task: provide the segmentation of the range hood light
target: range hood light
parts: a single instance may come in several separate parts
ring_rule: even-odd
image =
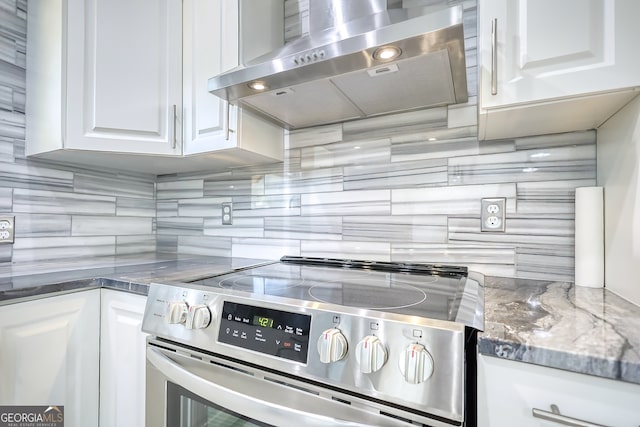
[[[268,87],[264,82],[260,81],[255,81],[251,82],[247,85],[252,89],[258,91],[263,91],[268,89]]]
[[[384,46],[376,49],[373,54],[373,58],[377,60],[387,61],[395,59],[399,57],[402,53],[401,49],[395,46]]]

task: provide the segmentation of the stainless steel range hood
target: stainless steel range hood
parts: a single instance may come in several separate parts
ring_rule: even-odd
[[[308,36],[301,37],[280,49],[227,72],[209,79],[209,91],[217,96],[251,110],[288,129],[300,128],[434,106],[466,102],[468,97],[462,19],[462,7],[401,9],[393,7],[398,1],[376,0],[311,0],[309,14],[310,30]]]

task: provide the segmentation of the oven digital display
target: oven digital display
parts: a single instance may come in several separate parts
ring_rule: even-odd
[[[307,363],[309,337],[311,320],[312,316],[253,306],[225,301],[223,305],[223,309],[218,338],[220,342],[303,363]]]
[[[254,316],[252,325],[256,326],[260,326],[265,327],[272,328],[274,324],[274,319],[267,317],[258,316]]]

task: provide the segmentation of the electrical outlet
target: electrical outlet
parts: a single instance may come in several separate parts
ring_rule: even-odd
[[[232,225],[233,223],[233,212],[232,203],[222,203],[222,225]]]
[[[486,198],[481,200],[481,232],[505,232],[505,214],[506,198]]]
[[[14,225],[15,217],[0,217],[0,244],[9,243],[14,243]]]

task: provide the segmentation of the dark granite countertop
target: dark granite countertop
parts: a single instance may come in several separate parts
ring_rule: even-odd
[[[14,303],[66,293],[104,287],[147,295],[148,285],[153,282],[176,283],[224,274],[245,267],[262,264],[268,261],[254,259],[199,256],[181,256],[157,254],[144,254],[142,255],[96,258],[81,260],[58,261],[50,263],[23,264],[0,267],[0,305]]]
[[[640,308],[604,289],[579,288],[569,283],[507,278],[485,277],[485,331],[479,335],[478,346],[481,354],[640,384]],[[149,282],[176,283],[215,275],[266,262],[261,260],[216,257],[145,254],[133,256],[125,256],[50,263],[25,264],[0,267],[0,305],[94,288],[107,288],[142,294],[147,294]]]
[[[570,283],[487,277],[485,283],[485,331],[479,335],[479,352],[482,354],[607,378],[640,384],[640,308],[615,294],[604,289],[577,287]]]

